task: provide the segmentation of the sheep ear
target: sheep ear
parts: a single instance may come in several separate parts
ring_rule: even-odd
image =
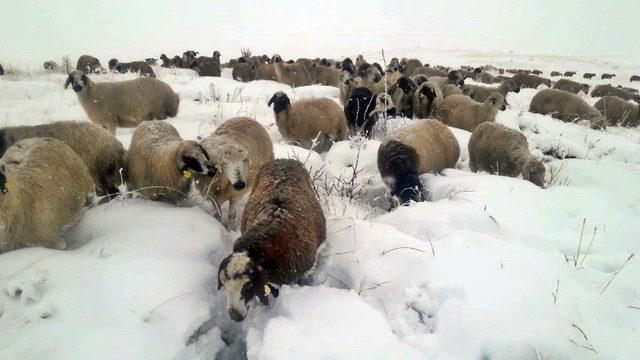
[[[269,108],[274,102],[276,97],[275,93],[269,101],[268,100],[268,104]]]
[[[220,277],[220,274],[225,270],[229,263],[231,259],[231,255],[229,255],[223,259],[219,266],[218,271],[218,290],[220,290],[223,286],[223,284]]]
[[[181,171],[185,171],[189,169],[196,171],[194,172],[202,173],[203,169],[199,161],[196,159],[190,156],[183,155],[181,158],[182,162],[180,169]]]

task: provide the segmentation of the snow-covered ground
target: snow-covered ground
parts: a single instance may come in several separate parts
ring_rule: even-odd
[[[214,359],[550,359],[636,359],[640,357],[640,260],[631,257],[640,247],[640,130],[613,128],[601,132],[526,112],[535,90],[527,89],[507,97],[511,107],[498,115],[497,121],[525,133],[534,154],[545,162],[549,187],[543,190],[523,180],[468,172],[467,131],[453,129],[463,151],[457,168],[421,178],[430,192],[430,200],[387,212],[384,187],[377,171],[376,156],[379,140],[352,140],[335,144],[329,152],[321,155],[283,143],[267,101],[275,91],[284,90],[294,98],[339,96],[337,88],[314,86],[293,89],[270,81],[237,83],[225,69],[222,78],[197,78],[192,71],[157,69],[158,76],[182,96],[179,117],[169,120],[186,139],[206,135],[231,116],[252,116],[265,126],[274,141],[276,157],[294,157],[305,163],[316,182],[328,221],[328,237],[308,286],[285,286],[268,307],[253,304],[245,321],[239,324],[227,319],[225,297],[216,288],[217,267],[239,233],[230,233],[201,206],[179,208],[138,199],[119,200],[89,209],[67,239],[80,246],[72,250],[24,249],[0,255],[0,359]],[[0,127],[87,119],[72,90],[63,91],[64,75],[40,73],[0,79]],[[498,55],[429,53],[423,50],[419,57],[434,64],[495,64],[503,67],[571,70],[619,73],[611,83],[632,86],[626,80],[638,64],[621,61]],[[119,129],[116,136],[128,147],[133,129]],[[130,79],[135,74],[94,76],[98,81]],[[398,128],[411,120],[396,118],[391,125]],[[345,185],[356,173],[355,186]],[[368,54],[371,62],[380,56]]]

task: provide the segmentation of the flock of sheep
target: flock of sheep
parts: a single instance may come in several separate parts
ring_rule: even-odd
[[[97,58],[86,55],[79,58],[76,70],[69,72],[64,88],[71,86],[91,122],[66,122],[0,129],[0,253],[31,246],[65,249],[64,230],[78,220],[87,203],[113,200],[122,184],[148,199],[180,205],[193,189],[214,205],[218,219],[222,217],[220,206],[229,201],[227,226],[234,230],[239,227],[242,235],[235,241],[232,253],[223,260],[218,269],[218,289],[225,288],[229,316],[237,322],[245,318],[254,296],[265,305],[271,293],[277,297],[277,286],[299,282],[314,265],[317,250],[326,237],[325,218],[304,165],[294,160],[274,159],[273,143],[264,127],[253,119],[245,117],[229,118],[210,135],[197,141],[182,139],[175,128],[163,119],[177,116],[181,100],[169,85],[155,78],[156,59],[127,63],[110,60],[109,71],[141,73],[135,80],[115,82],[93,82],[88,74],[105,71]],[[592,107],[579,96],[579,92],[589,93],[590,86],[567,79],[576,73],[568,72],[557,83],[543,77],[541,71],[464,67],[459,69],[423,64],[419,59],[392,59],[385,69],[358,56],[355,62],[348,58],[341,61],[326,59],[301,59],[284,62],[280,56],[253,56],[244,51],[242,57],[221,65],[219,51],[210,58],[188,50],[182,57],[161,55],[162,66],[194,69],[200,76],[220,76],[221,67],[232,68],[233,77],[238,81],[273,80],[293,87],[320,84],[339,87],[341,104],[328,98],[293,101],[283,92],[275,92],[267,104],[273,108],[277,128],[284,139],[305,148],[325,153],[335,142],[358,136],[382,138],[378,153],[378,170],[396,205],[427,199],[419,175],[455,167],[460,155],[460,146],[449,126],[472,132],[468,146],[471,170],[522,178],[544,188],[545,166],[531,154],[524,134],[494,122],[497,113],[507,108],[507,93],[546,85],[531,99],[530,112],[550,115],[564,122],[580,122],[598,130],[610,125],[635,126],[640,124],[639,104],[637,90],[598,84],[590,95],[602,98]],[[387,134],[382,126],[388,118],[398,116],[415,119],[410,125]],[[127,151],[114,135],[118,127],[135,127],[130,147]],[[249,193],[249,199],[240,220],[237,219],[240,199]],[[472,79],[491,86],[465,85],[465,78]],[[44,68],[55,71],[57,64],[46,61]],[[615,75],[603,74],[602,79]]]

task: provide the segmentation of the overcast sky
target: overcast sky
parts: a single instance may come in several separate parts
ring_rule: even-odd
[[[159,55],[163,52],[173,55],[192,48],[206,55],[219,48],[224,58],[240,56],[240,48],[251,48],[255,54],[278,52],[286,58],[302,56],[330,56],[353,55],[365,50],[420,47],[438,49],[510,51],[521,54],[539,54],[589,56],[640,55],[640,0],[603,1],[599,0],[415,0],[371,0],[354,2],[329,0],[250,0],[195,0],[189,1],[141,0],[104,2],[49,0],[2,0],[0,7],[0,61],[22,64],[35,64],[67,54],[74,58],[82,54],[93,54],[105,62],[113,56],[124,61]]]

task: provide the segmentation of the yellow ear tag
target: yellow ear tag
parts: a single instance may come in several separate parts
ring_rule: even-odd
[[[186,170],[184,170],[183,173],[183,177],[188,178],[189,178],[193,175],[192,174],[190,171]]]
[[[264,295],[267,296],[270,294],[271,290],[269,286],[265,284],[264,287]]]

